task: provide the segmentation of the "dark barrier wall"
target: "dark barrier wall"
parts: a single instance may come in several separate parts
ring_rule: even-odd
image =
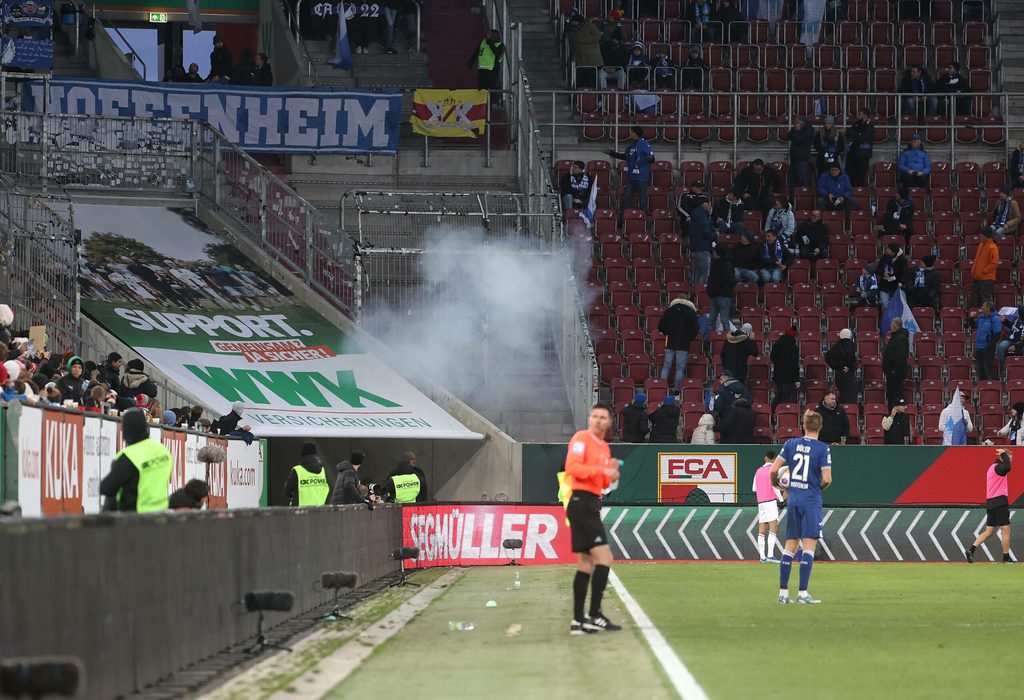
[[[825,492],[825,502],[831,504],[975,504],[985,501],[985,473],[995,457],[995,447],[885,446],[832,446],[834,485]],[[754,472],[761,466],[766,450],[779,451],[779,446],[751,445],[684,445],[612,444],[612,455],[624,460],[619,487],[605,498],[605,503],[653,503],[675,501],[694,503],[717,501],[713,493],[735,490],[736,502],[754,504],[755,499],[751,489]],[[567,446],[563,444],[524,444],[522,448],[523,503],[555,503],[557,491],[556,474],[563,468]],[[1010,502],[1024,506],[1024,448],[1010,448],[1016,465],[1010,476]],[[724,472],[734,486],[721,477]]]
[[[378,506],[371,512],[361,506],[315,509],[265,509],[157,515],[111,515],[0,522],[0,657],[66,653],[84,660],[88,684],[86,697],[106,700],[131,692],[256,634],[256,615],[240,613],[236,602],[253,589],[292,590],[296,603],[292,613],[268,613],[271,625],[331,600],[330,594],[314,592],[311,586],[323,571],[357,571],[363,583],[397,570],[397,563],[388,558],[391,550],[401,545],[401,507]]]

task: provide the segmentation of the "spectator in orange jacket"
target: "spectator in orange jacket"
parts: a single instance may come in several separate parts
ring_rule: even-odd
[[[973,263],[971,272],[973,280],[971,295],[971,307],[980,307],[984,301],[993,299],[996,274],[999,261],[999,250],[992,238],[993,234],[990,228],[986,227],[982,232],[983,237],[978,249]]]

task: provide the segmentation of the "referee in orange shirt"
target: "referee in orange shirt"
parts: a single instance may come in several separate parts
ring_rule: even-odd
[[[570,441],[565,466],[565,474],[571,478],[572,491],[567,508],[567,516],[571,530],[572,550],[578,554],[578,567],[573,584],[574,612],[570,633],[576,635],[621,630],[620,626],[611,622],[601,611],[602,597],[609,577],[612,555],[600,514],[602,493],[611,483],[619,478],[619,461],[611,458],[610,449],[604,438],[612,422],[611,408],[603,404],[597,404],[590,411],[587,430],[577,432]],[[591,587],[590,615],[584,616],[584,608],[589,583]]]

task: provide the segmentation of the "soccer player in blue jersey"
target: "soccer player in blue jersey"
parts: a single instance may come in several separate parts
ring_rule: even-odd
[[[788,440],[772,464],[771,483],[779,487],[778,471],[784,464],[789,467],[789,497],[787,521],[787,537],[780,565],[780,587],[778,603],[791,603],[788,590],[791,568],[799,546],[802,550],[799,563],[799,592],[795,602],[803,604],[818,604],[822,602],[810,596],[808,587],[817,541],[822,535],[822,490],[832,483],[830,446],[818,439],[823,417],[818,413],[808,410],[803,417],[804,437]]]

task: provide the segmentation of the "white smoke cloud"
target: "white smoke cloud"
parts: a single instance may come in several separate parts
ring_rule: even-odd
[[[361,324],[393,350],[402,363],[434,380],[494,420],[505,404],[505,397],[522,396],[524,391],[565,393],[560,381],[557,387],[523,386],[529,377],[558,367],[552,350],[554,314],[563,302],[562,288],[568,269],[564,252],[540,251],[535,243],[507,239],[479,230],[439,227],[424,232],[424,252],[420,257],[419,283],[396,288],[379,261],[368,264],[369,284]],[[413,270],[412,260],[400,263],[391,259],[393,269]],[[486,399],[487,406],[478,406],[473,397]]]

